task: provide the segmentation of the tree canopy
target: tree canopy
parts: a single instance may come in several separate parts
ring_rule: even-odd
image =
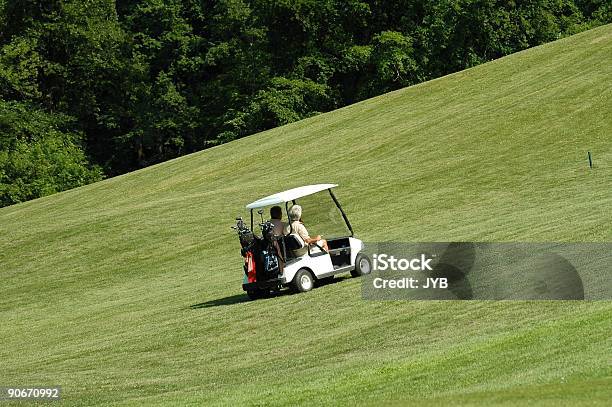
[[[123,0],[0,0],[0,206],[16,203],[150,165],[427,80],[612,21],[612,3],[604,0],[532,0],[521,2],[489,0],[369,0]]]

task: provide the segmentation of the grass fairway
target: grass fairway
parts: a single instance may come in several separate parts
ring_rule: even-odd
[[[308,183],[333,182],[358,236],[367,241],[612,241],[612,25],[608,25],[462,72],[113,179],[0,210],[0,386],[63,385],[63,405],[192,405],[395,404],[442,405],[609,405],[612,395],[612,303],[608,301],[522,301],[378,302],[361,300],[360,279],[345,279],[304,294],[248,302],[241,291],[242,261],[236,236],[229,228],[237,214],[247,215],[243,205],[270,193]],[[587,152],[592,150],[596,167],[588,169]]]

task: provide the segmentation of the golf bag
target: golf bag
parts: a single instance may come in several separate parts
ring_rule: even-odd
[[[235,228],[238,232],[241,248],[241,254],[245,259],[244,270],[249,283],[258,281],[261,282],[277,278],[282,274],[284,262],[284,257],[280,248],[278,237],[274,235],[273,231],[274,225],[270,222],[261,223],[262,237],[255,236],[246,226],[241,218],[237,218],[237,223]]]

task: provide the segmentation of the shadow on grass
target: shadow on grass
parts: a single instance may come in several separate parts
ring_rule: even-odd
[[[222,306],[231,305],[250,301],[249,297],[244,293],[231,296],[212,300],[197,304],[192,305],[188,308],[193,309],[207,308]]]
[[[232,305],[241,303],[254,301],[249,298],[245,293],[244,293],[216,299],[189,306],[190,309],[198,309]],[[350,278],[351,277],[337,277],[333,279],[318,282],[318,287],[322,287],[341,282]],[[295,294],[292,290],[284,289],[282,291],[270,294],[267,298],[273,298],[282,296]]]

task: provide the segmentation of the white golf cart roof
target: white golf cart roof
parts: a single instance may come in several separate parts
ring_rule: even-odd
[[[314,185],[310,185],[298,187],[274,194],[260,199],[251,203],[246,206],[247,209],[254,209],[268,206],[292,201],[296,199],[329,189],[339,186],[336,184],[316,184]]]

